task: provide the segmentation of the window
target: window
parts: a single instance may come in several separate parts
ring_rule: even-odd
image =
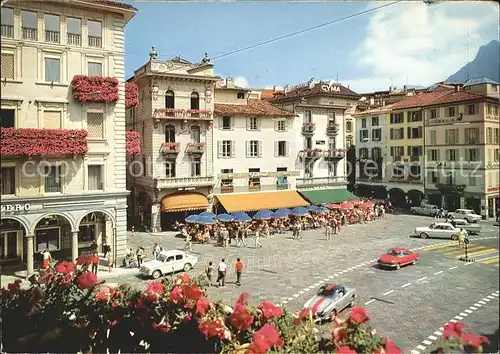
[[[260,173],[260,168],[249,168],[249,178],[248,183],[250,191],[251,190],[260,190],[260,176],[256,175],[258,176],[252,175]]]
[[[473,148],[471,149],[466,149],[465,151],[466,153],[465,160],[470,162],[479,161],[479,149]]]
[[[221,158],[230,158],[235,156],[235,142],[230,140],[224,140],[218,142],[218,157]]]
[[[87,22],[88,32],[88,46],[90,47],[101,48],[102,46],[102,26],[101,22],[88,20]]]
[[[492,84],[491,86],[492,92],[498,92],[498,85]]]
[[[429,160],[432,161],[438,161],[439,159],[439,150],[435,149],[431,149],[430,151],[429,149]]]
[[[491,114],[492,112],[492,108],[491,104],[486,104],[486,112],[487,114]]]
[[[477,114],[477,112],[476,105],[474,104],[470,104],[472,105],[468,105],[467,108],[468,115],[473,115]]]
[[[13,109],[1,109],[0,114],[0,124],[2,128],[11,128],[15,127],[15,110]]]
[[[10,37],[10,38],[14,37],[14,15],[13,10],[12,8],[8,8],[2,7],[1,10],[1,36],[4,37]]]
[[[399,140],[404,139],[404,129],[403,127],[401,128],[391,128],[390,131],[390,139],[393,140]]]
[[[478,144],[479,142],[479,128],[466,128],[465,131],[465,144]]]
[[[359,153],[360,158],[363,159],[367,159],[369,155],[369,151],[368,148],[360,148]]]
[[[379,126],[379,117],[372,117],[371,125],[374,126]]]
[[[393,171],[392,176],[395,178],[403,178],[404,176],[404,165],[402,164],[395,164],[393,167]]]
[[[223,116],[225,117],[222,117],[222,129],[225,130],[231,130],[232,128],[232,121],[231,117],[227,116]]]
[[[46,57],[45,60],[45,82],[61,83],[61,66],[60,59],[56,58],[50,58]]]
[[[176,135],[175,132],[175,126],[171,125],[167,125],[165,128],[165,142],[175,142]]]
[[[175,95],[173,91],[172,90],[168,90],[165,94],[165,108],[170,109],[174,109],[175,107]]]
[[[373,129],[372,132],[372,140],[375,141],[381,141],[381,128],[376,128],[378,129]]]
[[[500,160],[500,149],[497,148],[492,150],[492,158],[493,162],[499,162]]]
[[[421,146],[408,146],[407,149],[408,154],[407,155],[411,157],[418,157],[422,156],[423,152],[423,147]]]
[[[67,44],[70,45],[75,45],[80,46],[81,44],[81,19],[77,18],[68,17],[66,18],[67,34]]]
[[[232,192],[234,191],[233,180],[232,176],[226,176],[228,175],[232,175],[233,173],[233,169],[221,169],[221,174],[227,175],[222,177],[221,178],[221,192],[223,193]]]
[[[422,127],[417,127],[411,128],[413,127],[408,127],[407,130],[408,139],[421,139],[423,135],[422,132]]]
[[[247,130],[259,130],[259,121],[258,117],[248,117],[247,120]]]
[[[404,146],[395,146],[391,147],[391,155],[392,157],[396,157],[398,159],[404,155]]]
[[[190,101],[190,106],[192,110],[199,110],[200,108],[200,103],[199,94],[196,92],[192,92],[191,95],[191,99],[190,97],[191,103]]]
[[[367,120],[366,118],[362,118],[361,123],[361,128],[366,128],[367,126]]]
[[[403,113],[395,113],[390,115],[390,123],[393,124],[397,124],[404,123],[404,118]]]
[[[328,113],[327,120],[328,118],[328,123],[332,123],[332,124],[336,122],[336,116],[335,112],[331,112],[333,113]]]
[[[407,112],[407,122],[418,122],[423,120],[422,113],[422,111],[414,111],[412,112]]]
[[[382,152],[381,148],[375,147],[377,148],[372,148],[372,159],[375,161],[380,161],[382,158]]]
[[[165,166],[166,178],[175,178],[176,176],[176,166],[175,162],[171,161],[167,162],[166,161]]]
[[[328,149],[335,149],[336,147],[336,141],[335,137],[329,137],[328,145]]]
[[[446,160],[449,161],[457,161],[457,149],[446,149]]]
[[[346,148],[349,149],[352,145],[352,136],[348,136],[347,138],[346,136]]]
[[[307,137],[304,141],[304,146],[305,144],[304,148],[307,149],[312,149],[313,146],[312,139],[311,137]]]
[[[36,12],[26,11],[22,11],[21,15],[21,19],[22,37],[24,39],[36,41],[37,39],[37,21],[38,21]]]
[[[446,117],[454,117],[455,115],[455,107],[447,107],[446,110]]]
[[[436,130],[431,130],[430,133],[430,144],[433,145],[437,145],[437,139]]]
[[[447,129],[445,132],[445,144],[448,145],[455,145],[459,143],[459,133],[458,129]]]
[[[288,142],[286,141],[278,141],[276,142],[275,143],[275,156],[278,157],[288,157]]]
[[[365,142],[368,141],[368,129],[361,129],[360,132],[360,140]]]
[[[191,129],[191,142],[196,143],[200,143],[201,141],[201,136],[200,127],[198,126],[192,126]]]
[[[421,173],[421,166],[417,165],[412,165],[410,166],[410,170],[409,177],[410,177],[414,179],[420,179]]]
[[[63,174],[61,173],[62,167],[60,166],[45,166],[44,187],[45,193],[61,193],[62,189],[61,179]]]
[[[468,182],[468,186],[477,186],[477,176],[475,176],[469,175]]]
[[[102,139],[104,136],[104,114],[101,112],[88,112],[87,115],[87,125],[88,137],[91,138],[98,139]]]
[[[352,122],[350,121],[346,121],[346,132],[352,132]]]
[[[4,79],[14,79],[15,77],[15,57],[13,53],[6,53],[2,52],[1,55],[1,78]]]
[[[47,42],[58,43],[60,42],[60,17],[56,15],[45,14],[44,16],[45,34],[45,41]]]
[[[494,129],[493,142],[495,144],[499,144],[500,142],[500,128],[496,128]]]
[[[44,228],[36,230],[35,233],[36,252],[42,252],[44,249],[48,249],[50,251],[55,251],[60,249],[60,227],[52,227],[50,228]]]
[[[87,63],[88,67],[88,75],[91,76],[101,76],[103,75],[102,68],[102,63],[98,62],[89,62]]]
[[[488,144],[492,144],[493,140],[493,128],[491,127],[487,127],[486,130],[486,143]]]
[[[328,162],[327,167],[328,165],[328,176],[331,177],[337,177],[337,162]]]
[[[275,130],[279,132],[283,132],[286,131],[286,120],[282,119],[275,121]]]
[[[103,180],[103,172],[102,174],[103,166],[101,165],[89,165],[88,168],[88,190],[102,190],[104,189]]]
[[[245,97],[245,93],[243,92],[238,92],[237,95],[237,99],[244,99]]]
[[[16,194],[16,190],[15,167],[2,167],[1,170],[1,178],[0,182],[1,188],[1,195],[14,195]]]
[[[246,145],[247,151],[247,157],[261,157],[262,155],[262,142],[254,140],[250,141],[247,141],[247,147]]]
[[[437,118],[437,110],[435,109],[431,109],[430,112],[430,118],[433,119]]]
[[[304,123],[312,123],[312,112],[310,110],[306,110],[304,113]]]
[[[43,128],[48,129],[61,129],[61,111],[44,111],[43,114],[44,121],[43,124]]]
[[[191,161],[191,177],[197,177],[201,176],[201,158],[197,157],[199,158],[193,158]]]

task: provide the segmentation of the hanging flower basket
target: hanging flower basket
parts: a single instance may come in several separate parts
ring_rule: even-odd
[[[83,103],[88,102],[109,103],[118,101],[119,97],[118,90],[118,80],[113,77],[92,76],[80,75],[75,75],[71,83],[73,97],[75,100]]]
[[[139,92],[138,87],[135,83],[131,82],[126,82],[125,85],[125,100],[126,108],[129,108],[137,106],[139,102]]]
[[[141,138],[140,133],[139,133],[135,131],[127,131],[126,134],[126,150],[127,154],[131,155],[135,155],[141,152]]]

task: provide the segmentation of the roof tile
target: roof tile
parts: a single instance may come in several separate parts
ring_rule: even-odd
[[[215,115],[222,116],[232,116],[236,115],[253,116],[283,117],[292,117],[296,115],[289,112],[278,108],[274,106],[268,102],[264,100],[249,99],[247,104],[230,104],[216,103],[214,110]]]
[[[455,90],[453,88],[448,90],[442,90],[431,92],[423,93],[416,95],[395,103],[392,107],[393,110],[397,110],[411,108],[416,108],[428,104],[433,101]]]
[[[298,98],[310,96],[324,95],[325,96],[343,96],[362,97],[359,94],[340,84],[336,83],[337,84],[333,85],[339,87],[340,92],[326,92],[322,90],[322,85],[329,85],[329,82],[320,81],[311,88],[307,85],[290,91],[286,93],[282,92],[275,95],[275,100],[278,100],[294,98]]]

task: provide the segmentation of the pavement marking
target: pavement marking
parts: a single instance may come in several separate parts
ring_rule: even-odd
[[[465,263],[466,267],[468,265],[472,265],[474,263],[470,262],[469,263]]]
[[[294,300],[294,298],[292,297],[288,297],[287,300],[290,301]]]
[[[440,331],[436,331],[433,333],[437,336],[441,336],[442,334],[442,332]]]
[[[403,285],[402,284],[401,288],[404,288],[411,285],[411,283],[407,283]]]
[[[420,354],[420,351],[414,350],[413,350],[409,353],[412,354]]]
[[[463,312],[459,314],[459,315],[463,317],[467,317],[468,315],[468,313]]]
[[[486,250],[475,252],[469,253],[468,251],[468,257],[473,256],[480,256],[493,253],[498,253],[498,250],[494,249],[486,249]],[[457,258],[459,258],[458,256]]]
[[[426,345],[432,345],[432,342],[427,340],[424,340],[422,343]]]
[[[484,305],[487,303],[481,300],[477,302],[480,303],[478,304]],[[476,303],[475,306],[478,306]]]
[[[456,318],[455,319],[459,320],[463,320],[463,317],[458,315],[454,317]]]
[[[350,271],[354,269],[353,267],[349,268],[348,267],[347,271]]]
[[[432,335],[431,335],[429,336],[428,337],[428,338],[434,341],[438,339],[436,336]]]
[[[491,299],[494,299],[494,296],[490,295],[486,296]]]
[[[336,273],[332,276],[336,277],[340,274]]]
[[[474,306],[470,306],[469,309],[474,311],[478,309],[478,307]]]
[[[376,301],[376,299],[373,299],[368,301],[363,305],[367,305],[372,303]]]
[[[329,279],[334,279],[335,277],[335,275],[331,275],[330,277],[329,275]]]
[[[286,304],[289,302],[286,300],[281,301],[282,304]]]
[[[422,345],[418,345],[417,348],[418,349],[422,350],[426,350],[427,347],[426,347]]]
[[[487,302],[491,301],[491,299],[487,298],[482,299]]]
[[[473,312],[473,310],[468,309],[467,308],[464,312],[469,314]]]
[[[423,277],[417,280],[418,281],[422,281],[428,278],[426,275],[425,277]]]
[[[295,298],[297,298],[301,295],[298,294],[294,294],[293,297]]]
[[[390,294],[394,292],[394,290],[391,290],[387,292],[382,295],[385,296]]]
[[[455,319],[451,319],[450,322],[454,323],[459,322]]]
[[[435,273],[433,274],[436,275],[443,273],[443,271],[439,271]]]
[[[453,266],[455,267],[450,267],[449,270],[452,270],[458,268],[458,266]]]
[[[300,296],[301,295],[305,293],[305,292],[306,291],[302,290],[300,291],[299,292]]]
[[[478,262],[480,262],[484,264],[490,264],[499,262],[499,256],[493,256],[495,257],[491,257],[482,259],[475,260]]]

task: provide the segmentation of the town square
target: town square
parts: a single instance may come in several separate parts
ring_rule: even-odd
[[[500,117],[500,51],[497,4],[430,0],[411,2],[146,2],[99,0],[1,1],[1,255],[2,352],[76,352],[345,353],[497,353],[499,349]],[[460,31],[449,32],[460,23]]]

